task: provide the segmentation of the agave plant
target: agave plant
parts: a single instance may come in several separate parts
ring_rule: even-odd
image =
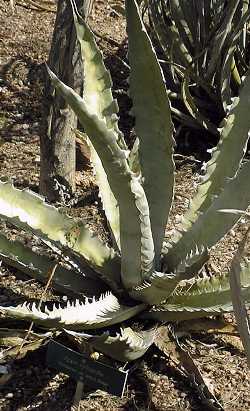
[[[163,53],[163,60],[165,76],[172,104],[173,115],[178,121],[180,125],[186,129],[207,129],[209,135],[219,136],[218,126],[231,104],[230,99],[238,94],[239,87],[242,81],[243,74],[247,71],[249,39],[247,28],[250,14],[249,1],[237,0],[228,1],[222,0],[201,1],[171,0],[147,0],[150,20],[154,35],[157,39]]]
[[[174,183],[174,167],[173,154],[174,144],[170,105],[162,71],[144,26],[135,0],[126,0],[127,31],[129,40],[130,88],[135,118],[137,139],[133,148],[129,150],[119,129],[117,116],[118,108],[111,91],[112,82],[92,33],[72,3],[75,25],[81,49],[85,79],[84,94],[80,96],[62,82],[49,70],[50,77],[56,89],[66,100],[76,113],[86,133],[101,198],[113,241],[113,248],[104,243],[81,221],[73,219],[62,213],[54,206],[46,204],[44,199],[28,190],[18,190],[9,182],[0,182],[0,218],[18,228],[32,233],[65,258],[72,268],[62,265],[57,268],[53,280],[54,288],[79,298],[65,305],[55,305],[51,308],[25,303],[17,306],[1,305],[0,310],[7,318],[30,321],[50,331],[65,330],[72,335],[88,342],[95,349],[119,361],[127,361],[136,359],[143,355],[154,342],[157,328],[143,329],[145,319],[161,322],[172,322],[217,315],[233,311],[230,293],[229,273],[223,273],[218,276],[198,276],[199,272],[209,256],[209,252],[240,218],[239,214],[217,212],[229,208],[245,211],[250,203],[250,192],[248,184],[250,176],[250,161],[242,162],[247,142],[250,125],[249,109],[250,75],[244,79],[239,98],[235,100],[220,131],[220,141],[206,167],[206,172],[190,205],[174,235],[165,243],[166,227],[173,199]],[[0,254],[2,259],[37,279],[46,282],[47,272],[53,263],[46,257],[38,254],[17,241],[10,241],[1,233],[0,240]],[[242,296],[248,305],[250,301],[250,264],[246,261],[240,270]],[[128,325],[135,316],[143,325],[137,332]],[[121,332],[114,335],[113,330],[120,324]]]

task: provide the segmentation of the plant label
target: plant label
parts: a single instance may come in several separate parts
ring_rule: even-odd
[[[88,386],[95,389],[100,389],[116,396],[123,396],[126,384],[128,373],[128,371],[123,371],[91,359],[73,350],[68,348],[63,345],[52,340],[48,345],[47,356],[47,362],[48,366],[66,374],[78,381],[82,382]]]

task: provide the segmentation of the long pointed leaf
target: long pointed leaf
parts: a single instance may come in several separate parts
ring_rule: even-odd
[[[247,142],[249,138],[248,133],[250,129],[250,118],[248,113],[250,86],[250,75],[245,78],[239,97],[234,102],[228,115],[223,124],[223,128],[221,132],[221,137],[217,147],[214,151],[211,159],[206,166],[206,173],[199,186],[197,193],[192,200],[190,208],[184,217],[184,228],[186,228],[194,221],[198,214],[206,210],[211,204],[213,200],[213,196],[219,194],[224,185],[226,178],[232,178],[238,170],[241,161],[245,153]]]
[[[158,264],[159,262],[166,225],[170,208],[172,203],[174,180],[173,143],[173,127],[171,117],[171,112],[166,88],[163,75],[151,42],[147,34],[139,13],[139,10],[135,0],[126,0],[127,27],[129,44],[129,60],[131,69],[130,78],[130,91],[133,102],[133,109],[136,119],[135,129],[140,142],[139,145],[139,156],[143,180],[143,185],[149,205],[152,232],[155,246],[156,263]]]
[[[121,305],[116,297],[112,293],[107,293],[96,300],[93,298],[92,302],[86,299],[84,303],[77,300],[73,303],[68,302],[66,307],[57,307],[54,303],[52,310],[50,310],[46,307],[42,310],[38,308],[35,304],[29,305],[25,303],[16,307],[10,306],[0,306],[0,311],[7,316],[10,317],[21,320],[31,321],[44,327],[52,329],[54,328],[59,329],[65,328],[74,330],[85,329],[94,329],[104,327],[124,321],[134,316],[145,309],[145,305],[127,306]]]
[[[36,279],[45,284],[48,280],[48,274],[54,265],[54,263],[48,257],[37,254],[27,247],[25,247],[20,241],[10,241],[2,234],[0,234],[0,258],[6,263],[22,271],[32,278]],[[90,296],[99,295],[107,290],[107,286],[99,280],[88,278],[82,273],[64,268],[60,264],[55,271],[52,281],[52,285],[54,289],[63,292],[71,293],[75,295],[83,294],[82,295]]]
[[[120,147],[126,150],[127,148],[125,141],[121,132],[118,127],[118,119],[117,115],[119,108],[117,102],[112,95],[112,85],[113,85],[110,73],[105,66],[102,54],[96,43],[94,36],[84,19],[79,14],[76,8],[73,0],[71,0],[73,15],[77,34],[77,38],[80,44],[84,74],[84,85],[83,96],[90,112],[104,119],[108,128],[115,132],[117,141]]]
[[[0,217],[16,226],[32,232],[40,238],[55,245],[64,252],[71,250],[76,254],[81,256],[101,274],[112,282],[118,284],[120,283],[120,259],[113,250],[104,244],[80,222],[73,219],[61,213],[53,206],[46,204],[43,198],[39,195],[35,194],[28,190],[21,190],[14,188],[9,182],[0,182]]]
[[[111,231],[112,239],[114,243],[114,247],[120,250],[120,231],[119,210],[117,201],[114,196],[110,188],[108,181],[107,176],[99,156],[91,143],[88,137],[77,130],[77,134],[80,139],[90,146],[90,158],[94,173],[96,182],[98,186],[99,190],[99,195],[107,220],[108,225]]]
[[[145,193],[138,179],[131,171],[129,167],[125,150],[122,150],[119,146],[114,132],[108,129],[105,122],[89,111],[84,100],[77,95],[73,90],[65,85],[50,71],[49,72],[52,80],[55,86],[61,93],[71,107],[77,114],[80,121],[84,127],[97,153],[101,156],[104,169],[107,175],[110,186],[117,200],[120,212],[120,234],[121,244],[122,266],[121,275],[124,286],[129,289],[143,282],[143,278],[147,276],[152,271],[154,262],[154,248],[149,216],[149,209]]]
[[[113,99],[111,88],[112,82],[109,71],[105,67],[102,55],[96,44],[93,34],[74,7],[73,12],[77,36],[81,50],[84,75],[84,81],[83,96],[89,111],[104,119],[108,128],[113,130],[117,137],[117,141],[121,148],[126,149],[126,144],[122,135],[118,127],[117,118],[118,106],[117,101]],[[119,211],[116,200],[110,188],[104,168],[98,155],[92,144],[87,137],[90,146],[91,160],[94,167],[97,183],[99,187],[99,191],[104,210],[118,248],[120,248],[119,217]]]
[[[139,286],[133,288],[130,292],[130,296],[136,300],[144,302],[148,304],[153,305],[159,304],[167,300],[167,299],[171,294],[177,285],[179,280],[175,275],[158,272],[153,272],[147,281],[146,281]]]
[[[219,210],[228,208],[228,204],[234,209],[245,211],[250,203],[250,190],[248,190],[248,184],[250,176],[250,161],[247,161],[242,167],[236,176],[225,184],[224,190],[222,192],[214,201],[208,210],[199,216],[198,218],[188,230],[184,232],[182,236],[176,244],[175,243],[164,258],[168,270],[174,271],[181,262],[185,261],[185,260],[191,251],[195,252],[196,250],[209,249],[213,246],[235,225],[239,218],[239,215],[231,214],[225,214],[219,213]]]
[[[85,342],[87,342],[91,345],[97,350],[101,352],[114,359],[122,362],[133,361],[143,356],[148,349],[153,343],[156,330],[143,331],[137,332],[128,327],[121,330],[121,334],[118,334],[114,337],[110,336],[108,332],[104,333],[101,335],[91,335],[83,333],[71,332],[65,331],[72,335],[81,339]]]
[[[148,312],[143,313],[143,317],[148,318],[153,318],[160,321],[181,321],[194,318],[199,318],[233,311],[234,310],[231,296],[229,274],[224,275],[200,278],[188,282],[183,286],[177,287],[173,295],[168,299],[166,303],[153,308]],[[250,265],[249,263],[240,271],[241,287],[241,294],[244,299],[247,306],[250,307]]]
[[[239,96],[234,102],[229,113],[227,118],[224,122],[224,126],[221,133],[221,137],[217,147],[214,151],[211,159],[206,166],[206,173],[198,187],[197,192],[191,202],[188,210],[184,215],[182,223],[178,231],[171,239],[172,244],[180,242],[183,232],[189,229],[199,216],[207,210],[211,205],[215,196],[219,194],[223,188],[227,178],[232,178],[237,171],[244,155],[249,137],[250,123],[250,118],[248,114],[248,101],[250,89],[250,75],[248,75],[245,80]],[[192,247],[193,251],[196,248]]]

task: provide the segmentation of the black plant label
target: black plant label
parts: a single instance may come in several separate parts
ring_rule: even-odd
[[[100,389],[116,396],[123,396],[127,381],[128,371],[125,371],[117,369],[97,361],[91,359],[73,350],[68,348],[61,344],[51,340],[48,346],[47,355],[47,362],[48,366],[60,372],[62,372],[68,375],[77,381],[82,382],[91,388]]]

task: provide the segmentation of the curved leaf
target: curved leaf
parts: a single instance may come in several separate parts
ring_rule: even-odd
[[[119,108],[116,100],[113,99],[112,92],[112,85],[113,85],[110,73],[105,66],[102,54],[97,45],[93,34],[84,20],[79,14],[73,1],[71,0],[73,14],[76,30],[78,40],[80,44],[82,59],[84,74],[84,83],[83,96],[89,111],[91,114],[95,114],[104,120],[108,128],[115,132],[117,141],[120,147],[126,150],[127,148],[125,141],[121,132],[118,127],[118,119],[117,115]]]
[[[136,306],[127,306],[121,305],[116,297],[112,293],[107,293],[96,300],[91,300],[85,299],[84,303],[77,300],[74,303],[68,302],[66,307],[57,307],[54,303],[52,310],[50,310],[45,306],[43,311],[35,306],[35,302],[31,305],[25,303],[16,307],[8,306],[0,306],[0,312],[4,313],[6,316],[21,320],[31,321],[44,327],[52,329],[54,328],[59,329],[65,328],[74,330],[85,329],[93,329],[100,328],[119,323],[128,319],[145,309],[145,305],[141,304]]]
[[[202,180],[188,210],[184,217],[183,228],[188,228],[201,212],[203,212],[211,205],[214,195],[218,195],[223,187],[227,178],[232,178],[238,170],[242,159],[245,153],[247,143],[249,138],[250,122],[250,118],[248,114],[250,86],[250,75],[248,75],[243,84],[239,97],[234,100],[227,117],[222,124],[221,137],[216,149],[212,152],[212,157],[206,166],[206,173]]]
[[[120,230],[119,211],[118,204],[110,188],[108,181],[107,176],[102,165],[100,158],[97,153],[93,146],[90,142],[88,137],[77,131],[77,134],[80,139],[88,144],[90,148],[90,158],[94,173],[96,182],[98,186],[99,190],[99,196],[107,219],[108,225],[111,231],[112,239],[114,243],[114,247],[120,250]]]
[[[153,272],[148,279],[138,286],[133,288],[129,293],[130,296],[136,300],[144,302],[151,305],[159,304],[166,300],[173,291],[178,284],[179,280],[174,274],[169,274],[158,272]]]
[[[233,311],[233,307],[231,297],[229,274],[224,275],[199,278],[191,281],[185,282],[185,285],[181,285],[167,301],[166,303],[152,309],[143,315],[146,318],[153,318],[162,321],[180,321],[194,318],[198,318],[207,316],[220,314]],[[246,303],[246,305],[250,307],[250,263],[247,264],[240,274],[241,279],[242,295]]]
[[[74,7],[73,12],[77,36],[81,50],[84,75],[84,81],[83,96],[89,111],[95,114],[106,122],[107,127],[113,130],[116,136],[118,144],[125,150],[127,149],[123,136],[118,127],[117,117],[118,109],[117,101],[113,99],[112,92],[112,80],[109,72],[105,67],[102,54],[96,44],[94,36],[84,20],[80,16]],[[120,249],[119,216],[119,211],[116,200],[110,188],[104,168],[100,159],[95,149],[87,137],[88,142],[90,146],[91,160],[94,167],[97,182],[99,189],[100,196],[107,219],[113,234],[116,244]]]
[[[135,128],[139,141],[139,157],[143,181],[143,187],[145,191],[149,206],[152,232],[155,249],[156,264],[159,265],[160,257],[165,230],[169,212],[172,204],[174,180],[173,143],[173,126],[171,118],[171,111],[166,88],[162,71],[158,61],[152,44],[147,34],[140,16],[139,10],[135,0],[126,0],[127,27],[129,48],[129,60],[131,69],[130,76],[130,92],[133,102],[133,110],[136,119]]]
[[[18,241],[10,241],[2,234],[0,234],[0,256],[1,260],[25,273],[29,276],[43,283],[47,282],[49,273],[54,264],[49,258],[43,255],[39,255]],[[99,280],[89,278],[82,273],[64,268],[63,266],[59,265],[55,271],[52,281],[52,285],[54,289],[62,292],[77,295],[75,294],[80,294],[91,297],[99,295],[107,290],[106,285]]]
[[[107,332],[106,332],[101,335],[91,335],[83,333],[69,332],[66,330],[69,334],[79,338],[93,346],[95,350],[97,350],[114,359],[122,362],[133,361],[143,356],[148,349],[153,343],[156,330],[143,331],[137,332],[133,331],[131,328],[127,327],[128,328],[121,329],[121,333],[113,337]]]
[[[239,98],[236,98],[231,108],[227,118],[224,122],[219,143],[217,147],[213,152],[212,159],[206,164],[206,173],[198,187],[197,193],[191,201],[189,209],[184,215],[182,223],[179,229],[171,239],[171,243],[167,246],[176,248],[174,244],[179,243],[185,235],[185,231],[189,230],[193,223],[201,218],[203,213],[211,206],[216,195],[220,194],[223,188],[226,183],[226,179],[234,177],[239,168],[246,149],[247,143],[249,138],[250,120],[248,113],[248,104],[250,89],[250,75],[248,75],[243,84]],[[195,240],[192,246],[189,244],[183,253],[181,259],[184,260],[190,251],[195,249],[196,245],[200,248],[199,241],[195,244]],[[207,243],[203,243],[203,247],[207,247]],[[167,257],[163,259],[167,262]]]
[[[124,286],[129,289],[143,282],[143,278],[149,274],[153,269],[154,257],[154,247],[150,224],[148,203],[143,189],[138,179],[131,171],[128,164],[126,152],[119,147],[115,134],[107,128],[106,123],[100,118],[88,111],[85,101],[81,98],[70,88],[65,85],[50,71],[49,72],[52,80],[55,86],[61,93],[73,110],[74,110],[92,142],[95,149],[102,159],[103,166],[108,178],[109,183],[118,203],[120,214],[120,232],[122,263],[121,275]]]
[[[186,259],[186,257],[191,250],[208,250],[218,242],[236,223],[240,216],[236,214],[226,214],[219,213],[220,210],[228,208],[229,203],[231,208],[245,211],[250,203],[250,190],[248,190],[248,184],[250,176],[250,161],[247,161],[241,168],[236,176],[225,184],[224,189],[219,196],[215,198],[211,206],[202,214],[199,217],[188,230],[184,232],[179,240],[168,252],[164,258],[168,271],[174,271],[180,263]]]
[[[49,244],[51,243],[67,253],[68,249],[81,256],[91,265],[109,282],[118,285],[120,284],[120,259],[113,250],[103,243],[80,222],[73,219],[61,213],[55,207],[45,203],[44,198],[26,189],[22,190],[14,188],[12,184],[0,181],[0,217],[16,226],[32,232],[40,238]]]

